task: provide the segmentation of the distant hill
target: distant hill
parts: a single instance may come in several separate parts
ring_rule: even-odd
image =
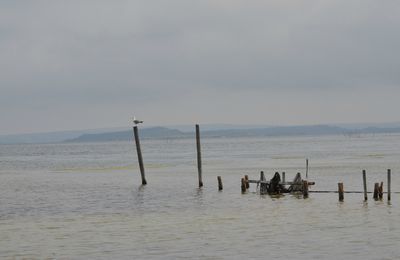
[[[128,131],[109,132],[105,133],[91,134],[84,134],[76,138],[66,140],[66,142],[97,142],[114,141],[118,141],[133,140],[133,130],[126,130]],[[161,127],[153,127],[151,128],[146,128],[140,129],[140,138],[182,138],[186,134],[178,130]]]
[[[312,135],[316,136],[325,135],[340,135],[363,134],[394,133],[400,133],[400,128],[379,128],[373,127],[357,130],[351,130],[335,126],[321,125],[315,125],[311,126],[294,126],[276,127],[247,129],[232,129],[210,130],[201,130],[201,136],[210,138],[225,137],[254,137],[277,136],[297,136]],[[123,131],[94,134],[85,134],[73,139],[67,140],[69,142],[93,142],[116,141],[125,141],[133,139],[133,133],[132,129],[127,131]],[[144,128],[140,129],[140,138],[152,138],[156,139],[169,138],[194,138],[194,132],[183,132],[175,129],[171,129],[163,127],[153,127],[151,128]]]
[[[380,126],[370,124],[363,127],[360,125],[342,125],[338,126],[322,125],[288,126],[271,127],[267,126],[257,126],[255,125],[246,127],[242,125],[201,125],[201,137],[252,137],[275,136],[315,135],[349,135],[372,134],[383,134],[400,133],[400,126],[396,123],[391,124],[383,124]],[[0,144],[35,143],[81,142],[96,142],[132,140],[133,136],[133,130],[129,127],[120,127],[114,128],[74,131],[11,135],[0,135]],[[151,138],[155,139],[170,138],[194,138],[194,125],[192,126],[177,126],[178,130],[172,127],[156,127],[140,128],[140,138]]]
[[[0,135],[0,144],[14,144],[47,143],[57,143],[62,142],[67,139],[72,139],[77,137],[83,134],[91,134],[118,131],[122,129],[120,128],[107,128],[103,129],[96,129],[80,130],[62,131],[52,132],[38,133],[16,134],[4,135]],[[125,130],[127,128],[121,128]]]
[[[313,126],[296,126],[274,127],[265,128],[247,129],[233,129],[223,130],[207,131],[203,132],[203,136],[214,137],[230,137],[249,136],[247,137],[256,136],[282,136],[305,135],[322,135],[343,134],[349,131],[339,127],[323,125],[315,125]]]
[[[362,133],[371,134],[391,133],[400,133],[400,127],[392,128],[386,128],[372,127],[368,127],[363,129],[358,130],[358,132]]]

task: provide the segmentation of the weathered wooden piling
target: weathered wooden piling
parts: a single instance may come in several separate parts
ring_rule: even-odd
[[[338,183],[338,187],[339,201],[342,202],[344,201],[344,192],[343,183]]]
[[[145,171],[143,161],[140,144],[138,131],[138,127],[136,126],[133,127],[135,141],[136,145],[138,160],[141,174],[142,184],[142,185],[146,185],[147,183],[145,176]]]
[[[308,175],[309,165],[309,161],[310,160],[306,159],[306,179],[308,179]]]
[[[383,182],[381,182],[379,187],[378,194],[379,199],[382,200],[383,198]]]
[[[203,186],[202,177],[202,168],[201,153],[200,136],[200,131],[199,126],[200,125],[196,124],[196,137],[197,153],[197,157],[198,175],[199,187],[201,187]]]
[[[375,183],[374,185],[374,189],[373,198],[376,200],[378,200],[379,187],[379,183]]]
[[[246,175],[244,176],[246,184],[246,189],[249,189],[250,187],[248,175]]]
[[[265,183],[258,183],[259,189],[260,194],[266,194],[267,192],[267,184]],[[260,174],[260,182],[266,182],[266,179],[263,171],[261,171]]]
[[[223,187],[222,180],[221,176],[217,176],[218,184],[218,189],[219,191],[223,190]]]
[[[364,201],[367,201],[368,200],[367,193],[367,189],[366,176],[366,172],[364,169],[362,173],[363,177],[363,181],[364,197]]]
[[[282,182],[285,183],[285,172],[282,172]]]
[[[245,178],[241,178],[241,189],[242,193],[245,193],[246,191],[246,183]]]
[[[260,181],[266,181],[266,179],[263,171],[261,171],[260,174]]]
[[[308,181],[304,180],[303,181],[303,196],[304,198],[308,198],[309,194],[308,183]]]
[[[387,179],[388,185],[387,183],[388,187],[387,196],[387,200],[390,201],[391,199],[391,171],[389,168],[387,171]]]

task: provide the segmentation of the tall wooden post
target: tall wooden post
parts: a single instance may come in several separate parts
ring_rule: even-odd
[[[308,181],[308,175],[309,165],[309,161],[310,160],[306,159],[306,178]]]
[[[388,185],[387,183],[388,187],[387,196],[387,200],[390,201],[391,199],[391,171],[389,168],[387,171],[387,179]]]
[[[197,157],[198,175],[199,187],[201,187],[203,186],[202,177],[202,168],[201,153],[200,136],[200,131],[199,126],[200,125],[196,124],[196,137],[197,153]]]
[[[338,183],[338,188],[339,200],[340,202],[344,201],[344,192],[343,183]]]
[[[367,189],[366,176],[366,172],[364,169],[362,173],[363,177],[363,181],[364,197],[364,201],[367,201],[368,200],[367,193]]]
[[[136,145],[138,160],[141,174],[142,184],[142,185],[146,185],[147,183],[145,176],[145,171],[143,161],[140,144],[138,131],[138,127],[136,126],[133,127],[134,132],[134,136]]]

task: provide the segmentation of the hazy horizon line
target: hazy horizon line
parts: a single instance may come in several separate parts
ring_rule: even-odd
[[[216,127],[220,126],[245,127],[253,128],[272,127],[281,127],[304,126],[314,126],[319,125],[338,126],[342,126],[364,127],[382,125],[400,125],[400,121],[393,121],[387,122],[358,122],[336,123],[321,123],[299,124],[270,124],[248,123],[243,124],[239,123],[197,123],[201,126]],[[69,133],[73,132],[98,131],[107,131],[120,129],[129,128],[133,127],[133,125],[125,126],[114,126],[82,129],[46,130],[34,132],[28,132],[10,133],[0,134],[0,136],[4,137],[8,136],[31,135],[40,134]],[[190,124],[158,124],[142,125],[143,128],[161,127],[172,128],[188,128],[193,125],[193,128],[196,123]]]

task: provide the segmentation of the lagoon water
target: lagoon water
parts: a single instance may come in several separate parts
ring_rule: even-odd
[[[392,194],[392,202],[373,200],[370,193],[368,203],[363,203],[363,194],[345,194],[345,201],[339,204],[337,194],[321,194],[311,193],[308,199],[292,195],[278,197],[260,196],[253,184],[247,194],[240,193],[240,178],[247,173],[251,179],[258,179],[260,170],[264,170],[268,179],[275,171],[286,172],[287,179],[293,178],[296,172],[305,173],[305,157],[310,159],[309,179],[317,183],[311,190],[337,190],[337,182],[344,182],[345,190],[362,190],[362,169],[367,170],[368,189],[372,190],[374,182],[383,181],[386,191],[386,169],[392,169],[392,191],[400,191],[400,134],[384,135],[242,138],[211,138],[202,140],[203,170],[204,188],[197,189],[196,147],[193,139],[141,140],[148,185],[141,188],[140,176],[134,144],[129,142],[10,145],[0,145],[0,259],[7,259],[178,259],[400,259],[400,194]],[[224,187],[222,192],[217,191],[217,176],[222,176]]]

